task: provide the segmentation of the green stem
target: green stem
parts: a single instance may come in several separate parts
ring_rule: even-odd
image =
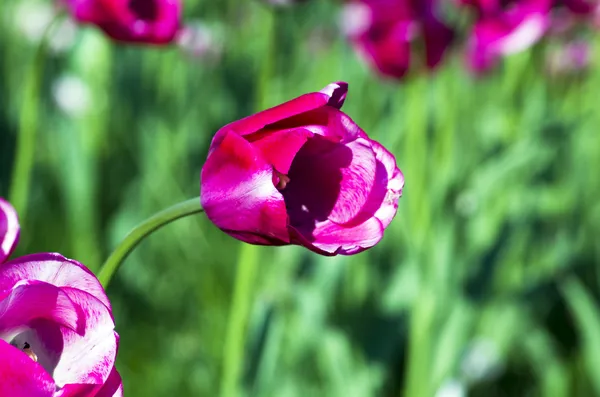
[[[21,224],[25,223],[26,212],[32,170],[35,158],[36,136],[39,118],[39,105],[41,101],[40,94],[44,70],[44,66],[49,34],[56,23],[64,15],[61,13],[56,15],[46,28],[36,50],[33,62],[30,66],[25,78],[24,93],[24,102],[20,109],[18,135],[16,141],[16,150],[9,193],[9,200],[19,214]]]
[[[246,344],[247,325],[253,298],[253,286],[259,261],[259,248],[245,243],[240,249],[235,279],[233,296],[227,326],[227,330],[223,353],[223,364],[220,393],[220,397],[238,397],[240,390],[240,382],[244,361],[244,352]],[[276,28],[277,16],[271,8],[265,8],[263,17],[265,32],[265,52],[258,76],[258,87],[256,96],[257,112],[269,107],[270,79],[274,72],[276,56]]]
[[[238,260],[233,296],[227,326],[227,332],[224,346],[223,357],[223,372],[221,380],[220,397],[234,397],[238,395],[241,375],[244,359],[244,353],[246,341],[246,331],[252,300],[253,286],[259,261],[258,247],[248,244],[243,244],[240,249]]]
[[[140,242],[155,231],[168,224],[178,219],[203,212],[200,202],[200,198],[198,197],[177,204],[152,216],[134,228],[116,248],[104,263],[100,269],[98,278],[105,289],[108,286],[113,276],[126,258]]]

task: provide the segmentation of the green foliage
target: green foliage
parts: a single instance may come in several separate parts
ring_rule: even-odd
[[[225,123],[342,79],[351,85],[344,110],[366,131],[393,151],[407,181],[397,216],[380,245],[356,257],[322,258],[298,247],[258,248],[259,262],[253,290],[243,370],[243,395],[289,397],[314,396],[432,396],[441,389],[461,385],[473,396],[588,396],[600,393],[597,371],[600,354],[599,258],[600,194],[600,150],[598,96],[600,69],[578,76],[551,77],[544,73],[544,48],[511,57],[497,71],[483,78],[471,77],[456,55],[435,75],[416,74],[400,84],[378,79],[359,60],[337,31],[337,5],[319,1],[273,14],[267,7],[253,2],[186,0],[186,18],[199,18],[220,34],[224,52],[219,60],[193,59],[176,47],[161,49],[115,45],[90,26],[80,29],[70,50],[49,55],[40,102],[42,106],[32,190],[18,253],[56,250],[95,269],[132,227],[155,212],[198,194],[199,175],[212,134]],[[221,233],[202,216],[177,221],[146,239],[125,263],[109,288],[121,341],[119,364],[127,396],[212,396],[219,393],[227,322],[240,243]],[[4,0],[0,22],[0,194],[7,194],[25,73],[36,47],[22,32],[24,20],[15,17],[24,1]],[[66,75],[80,79],[88,93],[89,109],[78,115],[66,114],[53,98],[57,82]]]

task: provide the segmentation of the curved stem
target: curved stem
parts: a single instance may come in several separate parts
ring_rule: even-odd
[[[177,204],[152,216],[134,228],[121,242],[103,264],[98,273],[98,278],[105,289],[108,286],[114,274],[127,257],[140,242],[155,231],[168,224],[178,219],[203,212],[199,197],[197,197]]]
[[[49,34],[55,25],[65,14],[58,13],[46,28],[38,46],[33,61],[25,77],[24,102],[20,110],[18,134],[16,141],[16,150],[9,193],[9,200],[19,214],[21,223],[25,222],[27,202],[29,193],[31,174],[35,158],[36,136],[38,125],[40,94],[44,70],[44,66]]]

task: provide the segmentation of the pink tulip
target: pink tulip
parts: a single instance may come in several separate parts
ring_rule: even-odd
[[[232,123],[220,129],[213,139],[201,177],[201,201],[208,218],[229,235],[248,243],[262,245],[301,245],[323,255],[355,254],[377,244],[396,213],[399,198],[405,181],[393,155],[377,142],[371,139],[340,109],[346,97],[348,87],[346,83],[332,83],[319,92],[306,94],[283,104]]]
[[[181,8],[180,0],[60,0],[66,5],[70,12],[77,21],[96,25],[112,38],[119,41],[153,44],[165,44],[173,41],[180,28]]]
[[[118,345],[118,336],[114,330],[111,306],[102,287],[94,275],[81,264],[52,253],[42,253],[22,257],[0,263],[0,396],[23,397],[114,397],[122,396],[121,380],[114,366]],[[4,247],[14,246],[18,225],[13,208],[5,201],[0,199],[0,220],[10,219],[6,222],[0,221],[0,229],[9,231],[0,234],[0,245],[5,253]]]
[[[475,72],[481,72],[493,67],[499,58],[525,50],[540,40],[546,32],[550,24],[550,18],[551,0],[528,0],[503,2],[499,0],[463,0],[462,4],[467,4],[474,7],[478,14],[478,20],[474,26],[467,45],[467,57],[469,65]]]
[[[454,36],[453,31],[438,18],[437,14],[438,0],[352,0],[346,6],[342,15],[342,29],[349,38],[360,55],[384,76],[401,79],[409,70],[414,63],[414,44],[419,38],[423,41],[425,49],[425,63],[429,69],[435,68],[441,61]]]

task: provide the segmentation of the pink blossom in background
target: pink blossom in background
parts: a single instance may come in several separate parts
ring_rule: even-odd
[[[440,63],[454,36],[452,29],[442,22],[438,15],[438,1],[434,0],[352,0],[346,5],[342,13],[341,26],[345,34],[362,57],[373,67],[385,76],[395,78],[402,78],[415,63],[415,44],[415,40],[422,40],[425,48],[425,63],[428,68],[433,69]]]
[[[529,48],[543,37],[550,25],[550,13],[552,4],[552,0],[532,0],[512,1],[488,0],[466,0],[461,3],[474,8],[478,16],[467,43],[467,58],[470,68],[477,72],[482,72],[494,66],[500,57],[520,52]]]
[[[81,23],[88,23],[96,25],[112,38],[118,41],[153,44],[157,45],[171,43],[179,32],[182,7],[180,0],[62,0],[74,18]]]
[[[549,55],[547,59],[547,70],[552,75],[561,75],[574,74],[585,71],[590,67],[591,61],[591,46],[587,41],[581,40],[576,40],[564,44],[553,50]]]
[[[323,255],[355,254],[377,244],[396,213],[398,199],[402,193],[404,179],[392,154],[377,142],[371,139],[340,109],[346,97],[348,87],[346,83],[332,83],[319,92],[309,93],[275,107],[234,122],[220,129],[213,138],[207,159],[201,174],[201,201],[207,216],[214,224],[233,237],[251,244],[266,245],[301,245]]]
[[[7,256],[0,261],[0,396],[25,397],[122,397],[121,379],[115,368],[115,361],[118,345],[118,336],[115,331],[110,303],[102,287],[94,275],[80,263],[53,253],[43,253],[24,256],[6,262]],[[0,245],[3,253],[10,253],[18,235],[18,222],[13,208],[5,201],[0,198]]]

